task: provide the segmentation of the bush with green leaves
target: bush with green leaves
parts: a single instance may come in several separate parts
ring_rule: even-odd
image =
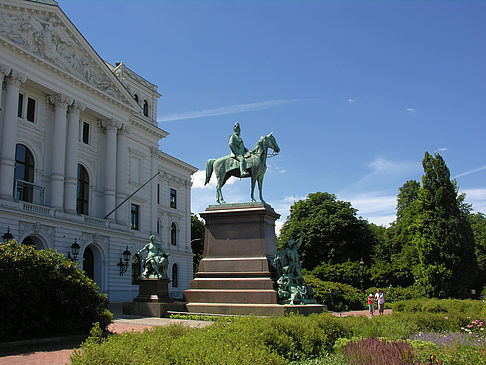
[[[385,304],[400,301],[407,300],[411,300],[425,298],[426,293],[423,287],[417,283],[413,285],[408,287],[395,286],[379,287],[373,287],[366,289],[366,294],[372,294],[376,293],[378,288],[383,292],[385,300]]]
[[[364,297],[360,290],[349,285],[333,282],[329,282],[323,281],[311,275],[304,274],[304,280],[306,284],[312,286],[316,302],[326,305],[329,311],[339,311],[360,310],[365,308]]]
[[[474,318],[481,318],[484,307],[484,303],[480,300],[464,299],[466,300],[454,299],[432,299],[423,298],[419,299],[400,301],[393,304],[393,312],[420,313],[420,312],[427,313],[449,314],[464,317],[465,315]]]
[[[279,318],[267,318],[253,317],[237,318],[231,322],[218,321],[208,327],[192,329],[180,326],[160,327],[141,333],[129,333],[111,336],[104,341],[98,337],[88,339],[84,345],[71,356],[72,364],[139,364],[143,363],[172,364],[192,363],[203,364],[285,364],[289,361],[297,361],[324,356],[332,351],[332,347],[338,338],[349,336],[350,332],[339,318],[326,314],[314,315],[309,316],[291,315]]]
[[[472,363],[483,363],[486,359],[486,348],[482,345],[476,347],[474,352],[466,346],[458,344],[450,349],[421,341],[410,341],[411,336],[422,331],[459,331],[461,324],[461,319],[446,319],[443,313],[421,312],[399,312],[391,315],[377,316],[371,319],[364,316],[352,316],[341,318],[326,313],[307,316],[291,315],[279,318],[239,317],[230,322],[218,321],[207,327],[193,329],[179,325],[167,327],[156,327],[151,331],[116,334],[102,340],[99,329],[93,332],[94,336],[72,355],[72,365],[95,364],[140,364],[144,363],[173,364],[193,363],[202,364],[314,364],[345,364],[341,350],[351,339],[355,341],[374,337],[386,340],[404,339],[410,344],[423,364],[431,356],[442,359],[443,364],[456,363],[462,364]],[[465,312],[464,317],[473,314]]]
[[[105,295],[100,294],[97,285],[77,268],[75,264],[53,250],[37,250],[32,246],[22,245],[12,242],[0,244],[0,287],[1,299],[0,324],[0,341],[42,337],[69,333],[88,332],[94,323],[98,322],[104,327],[110,323],[113,315],[106,309],[107,299]]]
[[[316,267],[310,273],[315,277],[323,281],[339,282],[340,283],[351,285],[356,287],[360,286],[360,274],[359,261],[354,261],[347,260],[346,262],[334,264],[330,262],[326,263],[322,263]]]

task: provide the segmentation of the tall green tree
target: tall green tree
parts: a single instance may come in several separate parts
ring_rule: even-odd
[[[194,214],[191,214],[191,247],[194,255],[193,260],[193,269],[194,273],[197,272],[198,267],[199,263],[203,256],[204,241],[205,231],[205,223]]]
[[[299,254],[304,268],[310,271],[321,263],[342,263],[348,260],[359,261],[361,257],[368,260],[371,247],[374,241],[374,237],[369,230],[367,222],[356,215],[357,210],[353,208],[349,202],[337,200],[335,195],[327,193],[317,192],[308,195],[306,199],[295,203],[281,230],[278,240],[278,246],[283,247],[290,237],[297,238],[303,231],[304,239]]]
[[[413,242],[417,251],[418,263],[415,277],[425,288],[429,295],[438,297],[459,296],[467,295],[469,287],[473,282],[476,272],[474,249],[474,237],[466,214],[461,208],[461,200],[458,195],[455,181],[451,181],[450,172],[443,159],[438,153],[435,157],[426,152],[422,163],[425,173],[422,179],[422,186],[417,198],[417,213],[411,225]]]
[[[469,220],[474,235],[475,243],[475,252],[476,260],[478,268],[478,272],[476,284],[476,290],[479,292],[486,284],[486,217],[483,213],[469,214]]]

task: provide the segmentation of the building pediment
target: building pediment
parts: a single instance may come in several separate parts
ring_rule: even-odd
[[[0,40],[9,44],[37,59],[81,82],[110,98],[130,108],[135,110],[139,107],[130,94],[61,10],[58,6],[47,4],[43,2],[33,2],[25,1],[8,1],[0,3]]]

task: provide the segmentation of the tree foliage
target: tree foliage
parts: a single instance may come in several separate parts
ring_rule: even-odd
[[[412,240],[417,252],[418,260],[418,269],[415,273],[416,278],[426,289],[429,295],[438,297],[457,296],[465,296],[475,274],[474,237],[466,214],[461,208],[461,200],[458,196],[456,183],[450,179],[450,172],[443,159],[438,153],[434,157],[426,152],[423,161],[424,175],[422,179],[422,186],[417,198],[417,211],[411,226],[412,232]]]
[[[197,271],[199,263],[203,256],[204,243],[205,229],[205,225],[204,221],[200,220],[195,214],[191,214],[191,247],[194,255],[193,260],[193,269],[194,273]]]
[[[306,199],[295,203],[281,230],[277,245],[281,247],[292,237],[296,238],[302,231],[304,235],[304,241],[299,252],[303,267],[310,270],[323,263],[342,263],[348,260],[359,261],[362,256],[367,261],[374,238],[368,227],[368,222],[356,216],[357,210],[353,208],[349,202],[337,200],[335,195],[327,193],[316,192],[308,195]]]
[[[470,214],[468,218],[472,228],[474,236],[475,242],[475,252],[476,260],[478,268],[478,272],[476,284],[476,289],[478,293],[486,284],[486,216],[482,213],[477,213],[475,214]]]
[[[76,268],[75,264],[53,250],[36,250],[33,246],[21,245],[12,241],[5,244],[0,242],[0,278],[1,307],[0,316],[0,341],[23,339],[38,337],[46,337],[69,333],[84,332],[88,333],[94,322],[100,322],[102,329],[111,322],[112,314],[106,309],[107,303],[106,295],[100,294],[97,285],[80,270]]]

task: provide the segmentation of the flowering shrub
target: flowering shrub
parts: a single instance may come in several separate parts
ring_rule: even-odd
[[[470,321],[471,322],[464,327],[461,327],[461,330],[467,333],[480,333],[484,332],[485,325],[483,321],[479,320],[480,319],[473,320],[469,317],[467,317]]]
[[[481,346],[486,345],[486,336],[476,335],[471,335],[467,333],[462,332],[431,332],[425,331],[423,332],[419,332],[411,335],[410,338],[413,342],[414,340],[423,341],[433,343],[439,346]]]
[[[346,359],[349,364],[357,364],[390,365],[413,364],[415,361],[415,356],[412,348],[409,343],[402,341],[391,341],[374,338],[369,338],[356,341],[350,341],[346,346],[343,351]]]

